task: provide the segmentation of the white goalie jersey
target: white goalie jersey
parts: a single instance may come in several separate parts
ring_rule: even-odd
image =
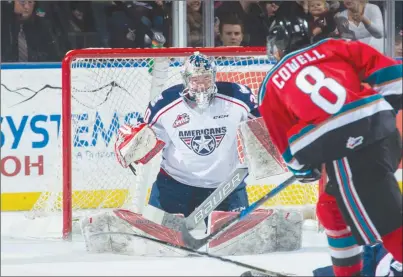
[[[237,128],[239,123],[250,118],[259,117],[255,97],[249,88],[240,84],[225,82],[216,82],[217,92],[209,107],[201,113],[189,107],[179,93],[184,89],[183,85],[176,85],[164,91],[153,101],[149,105],[144,116],[144,121],[150,125],[159,139],[165,142],[165,146],[163,150],[161,168],[174,179],[184,184],[197,187],[214,188],[227,179],[230,173],[240,166],[237,148]]]

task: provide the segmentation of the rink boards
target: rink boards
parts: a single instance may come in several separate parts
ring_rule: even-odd
[[[287,188],[279,195],[276,198],[265,203],[264,207],[283,206],[290,206],[313,205],[316,203],[318,188],[318,184],[309,185],[296,183]],[[1,211],[23,211],[30,210],[40,196],[41,192],[27,192],[1,193]],[[78,191],[73,192],[73,202],[84,197],[92,200],[90,202],[86,202],[86,206],[81,208],[96,208],[99,204],[99,199],[104,199],[106,195],[115,195],[110,199],[114,199],[110,203],[106,202],[106,207],[118,207],[125,201],[128,191],[126,190],[98,190],[96,191]],[[252,203],[257,200],[267,192],[276,186],[279,183],[273,184],[269,184],[252,184],[247,186],[247,190],[249,198],[249,202]],[[396,176],[399,180],[399,186],[402,191],[402,183],[401,179],[402,173],[401,168],[396,174]]]

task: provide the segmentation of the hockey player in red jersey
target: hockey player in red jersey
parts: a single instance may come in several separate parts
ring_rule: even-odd
[[[394,175],[402,155],[401,137],[396,127],[396,113],[401,109],[402,85],[402,65],[367,45],[357,41],[326,39],[310,46],[309,26],[305,20],[298,18],[289,19],[281,18],[272,23],[268,38],[268,53],[278,61],[264,79],[259,92],[259,110],[264,119],[273,141],[281,152],[288,166],[300,182],[311,182],[320,178],[318,167],[325,163],[329,180],[317,203],[317,217],[326,230],[335,276],[354,276],[360,274],[362,263],[361,246],[383,241],[385,247],[397,261],[402,262],[402,204],[401,193]]]

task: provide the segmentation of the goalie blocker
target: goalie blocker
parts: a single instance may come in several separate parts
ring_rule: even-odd
[[[83,218],[80,223],[86,246],[88,252],[97,253],[113,253],[140,256],[185,256],[189,254],[181,250],[141,239],[125,235],[94,235],[99,233],[114,232],[135,233],[148,236],[177,245],[184,246],[180,232],[150,221],[140,215],[127,210],[118,209],[111,212],[104,212]],[[297,250],[301,247],[302,235],[302,225],[303,219],[301,213],[297,211],[271,210],[264,209],[256,211],[210,242],[207,246],[207,252],[218,255],[245,255],[260,254],[272,252]],[[211,232],[231,218],[236,216],[237,212],[226,212],[214,211],[209,218],[208,228]]]

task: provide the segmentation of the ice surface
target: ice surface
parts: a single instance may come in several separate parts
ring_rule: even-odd
[[[21,213],[8,213],[2,212],[1,217],[1,276],[24,276],[37,276],[130,276],[238,276],[248,269],[231,264],[204,257],[181,257],[177,258],[161,257],[139,257],[111,254],[91,254],[86,252],[83,240],[78,239],[73,242],[68,242],[55,238],[29,238],[28,234],[35,234],[28,229],[33,228],[31,224],[26,224]],[[325,235],[314,230],[304,230],[303,248],[299,251],[250,256],[226,257],[270,270],[293,273],[300,276],[312,276],[312,270],[318,267],[330,265],[330,260],[326,246]],[[34,220],[36,228],[39,221]]]

